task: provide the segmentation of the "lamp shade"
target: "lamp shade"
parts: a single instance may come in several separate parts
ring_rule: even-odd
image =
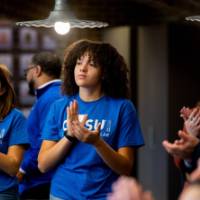
[[[77,19],[69,9],[67,5],[66,0],[55,0],[55,6],[53,11],[51,11],[49,17],[45,19],[41,20],[24,21],[20,22],[16,22],[16,25],[20,26],[35,27],[41,27],[50,28],[54,27],[55,23],[58,22],[70,23],[70,28],[100,28],[107,27],[108,25],[108,23],[98,21],[86,20]]]
[[[197,16],[189,16],[185,18],[186,20],[191,21],[199,21],[200,23],[200,16],[196,15]]]

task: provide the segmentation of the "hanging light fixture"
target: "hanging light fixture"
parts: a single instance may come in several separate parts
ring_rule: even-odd
[[[186,20],[191,21],[196,21],[200,22],[200,16],[198,15],[194,16],[189,16],[185,18]]]
[[[81,20],[76,18],[69,9],[66,2],[68,0],[55,0],[55,6],[53,11],[51,11],[49,17],[45,19],[41,20],[26,21],[20,22],[16,22],[16,25],[20,26],[33,27],[41,27],[50,28],[54,27],[55,31],[60,34],[67,34],[65,33],[69,32],[70,28],[100,28],[107,27],[108,25],[108,23],[98,21],[86,20]]]

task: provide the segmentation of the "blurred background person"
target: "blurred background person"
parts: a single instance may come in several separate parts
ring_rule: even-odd
[[[18,199],[18,184],[16,176],[18,170],[25,150],[28,144],[28,137],[26,129],[26,119],[19,110],[15,108],[15,93],[13,87],[11,83],[11,75],[8,69],[5,65],[0,64],[0,200],[14,200]]]
[[[187,182],[187,178],[190,173],[194,171],[197,167],[197,162],[200,156],[200,142],[199,138],[200,134],[200,109],[198,104],[193,108],[183,107],[180,112],[182,117],[184,121],[183,130],[178,132],[179,139],[178,139],[171,143],[169,141],[165,140],[163,141],[163,145],[167,152],[174,157],[176,165],[180,170],[183,176],[185,182],[186,180]]]
[[[53,53],[49,52],[41,52],[34,55],[30,63],[25,71],[26,79],[29,85],[30,94],[31,93],[36,95],[36,100],[32,108],[27,120],[27,128],[29,136],[30,142],[30,147],[25,154],[17,176],[20,182],[19,188],[20,198],[23,199],[49,199],[49,193],[50,183],[53,172],[51,171],[47,173],[40,173],[37,166],[37,160],[38,154],[41,144],[41,131],[43,127],[49,110],[52,103],[53,102],[61,97],[61,82],[60,78],[61,72],[61,61],[57,55]]]

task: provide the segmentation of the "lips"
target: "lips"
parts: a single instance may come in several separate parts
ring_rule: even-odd
[[[86,77],[87,76],[83,74],[79,74],[77,77],[80,79],[85,79]]]

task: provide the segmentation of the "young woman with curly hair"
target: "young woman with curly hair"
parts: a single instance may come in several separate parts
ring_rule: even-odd
[[[64,72],[63,91],[66,96],[53,104],[49,113],[46,124],[43,130],[43,142],[38,158],[40,170],[44,172],[56,167],[56,171],[51,184],[51,190],[50,199],[93,199],[103,200],[111,190],[112,183],[121,175],[130,175],[134,162],[134,149],[144,144],[139,124],[133,104],[128,99],[128,88],[127,67],[122,56],[110,44],[85,40],[81,40],[72,44],[65,52],[64,65]]]
[[[26,130],[25,124],[26,120],[25,118],[19,110],[15,108],[15,93],[12,84],[11,85],[10,73],[8,69],[5,65],[0,64],[0,199],[7,200],[16,200],[18,197],[18,183],[16,178],[16,174],[19,168],[20,163],[22,159],[25,148],[28,143],[28,136]]]

